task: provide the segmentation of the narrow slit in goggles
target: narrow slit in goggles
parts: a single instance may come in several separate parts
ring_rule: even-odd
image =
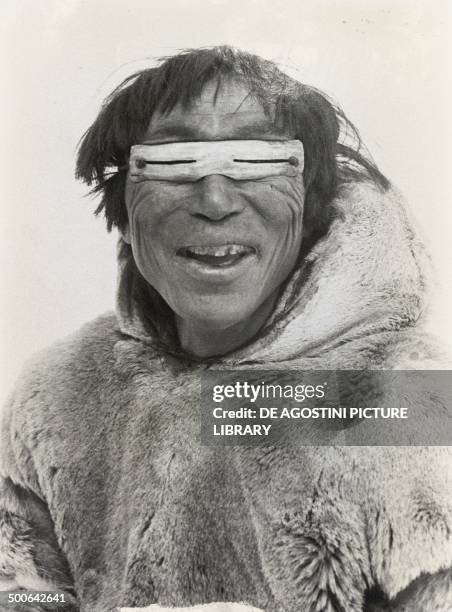
[[[144,180],[195,181],[212,174],[220,174],[236,180],[250,180],[275,176],[296,176],[303,171],[304,153],[303,146],[300,140],[280,141],[240,140],[229,140],[227,141],[182,142],[154,145],[136,145],[131,147],[129,166],[129,176],[132,181],[139,182]]]

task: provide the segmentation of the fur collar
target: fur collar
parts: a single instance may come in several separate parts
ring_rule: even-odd
[[[426,306],[429,261],[410,220],[406,204],[398,192],[392,189],[385,192],[369,183],[351,183],[343,186],[334,203],[336,215],[327,234],[316,243],[286,283],[273,313],[254,341],[219,360],[236,367],[242,364],[287,362],[294,360],[308,360],[303,367],[315,367],[319,358],[323,367],[357,368],[379,366],[385,358],[380,349],[382,345],[407,343],[407,333],[420,323]],[[154,345],[156,349],[182,356],[174,330],[171,310],[141,276],[135,265],[130,246],[120,240],[118,249],[119,263],[119,281],[117,299],[117,310],[121,331],[125,334]],[[343,346],[351,344],[358,350],[344,358]]]

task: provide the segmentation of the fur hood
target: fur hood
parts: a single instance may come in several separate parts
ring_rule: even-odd
[[[422,328],[427,319],[428,294],[431,265],[422,243],[418,238],[403,198],[395,189],[385,192],[371,184],[351,183],[344,186],[334,202],[335,218],[328,232],[307,254],[283,287],[275,310],[256,338],[246,346],[216,361],[233,366],[252,363],[265,365],[303,359],[303,367],[342,368],[402,368],[411,366],[419,369],[438,366],[443,356],[436,342],[422,334]],[[120,328],[123,333],[183,358],[172,329],[172,317],[158,298],[146,285],[135,265],[130,246],[120,240],[118,245],[119,279],[117,310]]]
[[[337,215],[327,235],[317,243],[284,285],[276,309],[259,334],[249,344],[221,358],[202,362],[182,353],[175,337],[170,314],[138,274],[128,244],[120,243],[117,313],[102,316],[34,358],[27,366],[3,414],[0,443],[0,580],[4,588],[40,588],[52,586],[65,589],[74,611],[111,612],[117,606],[169,605],[184,606],[213,601],[242,601],[269,612],[355,612],[390,609],[419,611],[452,609],[452,453],[448,447],[252,447],[212,448],[198,443],[199,375],[204,369],[349,369],[440,368],[439,351],[421,330],[425,311],[428,261],[408,219],[404,203],[394,191],[384,193],[365,183],[345,186],[335,202]]]

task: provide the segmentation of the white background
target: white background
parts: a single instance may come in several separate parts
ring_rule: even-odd
[[[4,397],[19,372],[23,361],[32,353],[114,305],[116,236],[105,233],[103,220],[91,216],[96,203],[84,196],[86,188],[73,179],[75,148],[80,137],[94,119],[103,98],[128,74],[151,64],[154,58],[188,47],[231,44],[277,61],[292,76],[321,88],[338,100],[359,130],[380,167],[407,196],[428,243],[445,289],[434,322],[445,340],[452,338],[452,317],[447,317],[452,305],[452,217],[449,193],[452,125],[451,112],[452,3],[447,0],[186,0],[2,0],[0,11],[1,60],[3,65],[0,102],[1,230],[1,358],[0,397]]]

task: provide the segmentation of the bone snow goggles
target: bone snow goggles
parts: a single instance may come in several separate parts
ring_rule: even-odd
[[[278,141],[252,140],[227,140],[223,141],[179,142],[153,145],[147,144],[131,146],[129,165],[129,178],[134,182],[148,180],[186,182],[193,182],[209,175],[219,174],[235,180],[253,180],[276,176],[287,176],[294,177],[302,173],[304,164],[304,149],[300,140]]]

